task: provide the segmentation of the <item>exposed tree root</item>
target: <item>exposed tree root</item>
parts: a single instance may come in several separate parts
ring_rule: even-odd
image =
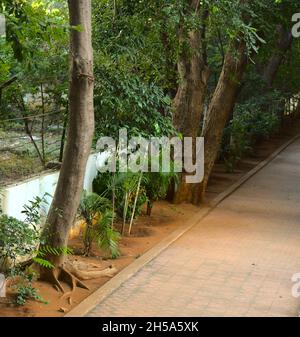
[[[98,265],[89,263],[89,264],[82,263],[78,262],[73,262],[75,263],[68,263],[68,270],[78,278],[78,279],[83,280],[88,280],[103,277],[112,277],[116,274],[117,270],[114,266],[108,266],[110,267],[104,269]]]
[[[82,288],[85,289],[89,290],[90,289],[66,268],[68,267],[62,266],[64,267],[60,267],[47,271],[47,273],[43,273],[43,277],[42,278],[46,281],[52,283],[55,288],[60,290],[63,294],[65,291],[60,281],[62,281],[69,285],[71,288],[71,293],[75,290],[77,286]]]
[[[116,274],[117,270],[115,267],[111,266],[107,268],[103,269],[99,265],[88,263],[66,261],[62,267],[54,268],[56,269],[47,270],[47,272],[42,273],[42,279],[52,284],[55,289],[62,292],[63,294],[61,298],[67,299],[70,305],[72,304],[72,295],[75,291],[77,287],[89,290],[88,286],[80,280],[89,280],[102,277],[112,277]],[[66,292],[60,281],[64,282],[71,287],[71,291]]]

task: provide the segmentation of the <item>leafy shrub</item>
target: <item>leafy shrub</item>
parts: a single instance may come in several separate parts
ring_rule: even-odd
[[[6,266],[10,259],[14,266],[18,257],[23,257],[28,255],[32,253],[36,250],[39,240],[39,231],[33,226],[27,222],[20,221],[12,217],[2,214],[0,217],[0,257],[2,268]]]
[[[259,108],[256,103],[247,103],[238,105],[234,113],[234,116],[229,125],[224,132],[224,139],[231,139],[227,144],[223,144],[223,157],[228,170],[231,172],[241,159],[243,155],[250,152],[253,146],[257,140],[268,138],[279,126],[279,117],[277,112],[266,112],[260,109]]]
[[[0,260],[3,267],[7,266],[9,259],[15,267],[17,258],[29,255],[34,255],[40,242],[41,238],[40,224],[41,220],[41,210],[46,202],[46,195],[41,198],[36,197],[26,205],[25,204],[22,213],[26,215],[25,221],[21,221],[13,217],[0,213]]]
[[[28,272],[29,268],[24,271],[16,261],[21,257],[32,256],[34,261],[42,266],[53,267],[48,261],[42,258],[42,250],[38,248],[41,238],[40,224],[41,220],[41,209],[45,201],[46,203],[45,197],[41,198],[37,197],[26,205],[25,205],[22,213],[26,215],[25,221],[21,221],[13,217],[10,217],[4,214],[0,213],[0,255],[1,269],[5,271],[10,278],[17,281],[13,288],[16,290],[16,297],[15,301],[17,305],[24,305],[28,299],[32,299],[37,300],[43,303],[47,303],[38,295],[38,291],[32,284],[34,277],[34,272]]]

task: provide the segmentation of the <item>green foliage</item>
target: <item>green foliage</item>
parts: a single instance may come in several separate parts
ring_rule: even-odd
[[[142,83],[152,83],[162,88],[166,88],[167,92],[174,90],[174,82],[176,82],[176,55],[178,47],[176,35],[176,31],[179,18],[180,5],[182,1],[176,3],[173,1],[167,2],[160,0],[154,2],[145,0],[139,1],[126,1],[122,0],[117,3],[101,0],[93,2],[93,24],[94,46],[96,58],[98,64],[103,64],[111,73],[123,74],[127,77],[133,76],[138,77]]]
[[[53,256],[57,256],[64,255],[68,256],[73,254],[73,250],[71,248],[67,247],[61,247],[57,248],[48,246],[40,246],[35,255],[32,259],[33,261],[34,262],[44,268],[52,269],[54,266],[51,262],[46,259],[46,257]]]
[[[165,199],[167,195],[168,190],[171,184],[171,183],[178,184],[178,173],[174,172],[174,164],[172,161],[170,172],[163,172],[160,168],[160,172],[151,172],[145,173],[145,179],[143,184],[146,194],[148,201],[148,212],[147,210],[148,215],[151,215],[152,206],[154,201]]]
[[[44,256],[49,255],[58,256],[62,254],[65,255],[72,255],[73,253],[73,252],[72,248],[68,247],[61,247],[57,248],[49,246],[41,246],[38,251],[38,256]]]
[[[30,201],[29,200],[28,205],[24,205],[23,208],[22,214],[25,214],[26,217],[25,222],[34,226],[40,225],[41,215],[42,210],[44,205],[47,204],[46,196],[50,196],[47,192],[42,198],[38,197],[38,196],[34,198],[35,199]]]
[[[37,273],[28,266],[25,270],[18,266],[9,270],[7,275],[11,280],[13,285],[12,288],[16,294],[15,301],[16,305],[21,306],[25,305],[28,300],[35,300],[40,302],[44,304],[49,304],[38,294],[38,290],[33,286],[33,282],[37,279]]]
[[[164,22],[164,17],[168,19],[173,17],[174,12],[166,13],[161,12],[166,7],[176,8],[173,3],[167,5],[162,1],[154,2],[142,1],[138,2],[121,0],[114,4],[101,0],[93,3],[93,27],[95,63],[95,102],[96,124],[96,137],[103,135],[116,136],[119,129],[123,127],[127,129],[130,136],[151,136],[169,135],[175,132],[172,124],[170,88],[174,91],[174,84],[177,80],[175,68],[176,62],[174,49],[170,48],[166,49],[162,41],[162,34],[169,41],[176,42],[173,27],[169,35],[165,25],[169,26],[169,22]]]
[[[16,305],[25,305],[28,299],[32,299],[47,304],[40,296],[37,289],[32,284],[36,274],[28,269],[24,269],[16,260],[21,257],[31,257],[32,261],[44,268],[54,268],[53,264],[47,260],[48,256],[53,255],[57,256],[63,254],[67,255],[72,254],[72,250],[68,247],[56,248],[48,246],[39,246],[43,241],[40,228],[41,222],[41,212],[45,203],[47,203],[46,199],[47,193],[42,198],[37,197],[24,206],[23,214],[26,216],[24,222],[0,213],[0,270],[5,271],[8,276],[17,281],[17,283],[14,287],[16,294]]]
[[[92,242],[95,241],[99,247],[110,254],[112,258],[116,258],[119,256],[118,241],[120,236],[119,233],[112,228],[113,213],[111,203],[109,200],[94,193],[88,194],[84,192],[80,202],[79,211],[80,217],[86,221],[86,228],[83,236],[84,242],[84,255],[89,255],[90,254]]]
[[[43,198],[36,197],[34,200],[29,202],[29,205],[25,205],[23,212],[26,216],[25,221],[20,221],[15,218],[8,216],[4,214],[0,214],[0,255],[1,263],[5,266],[9,258],[14,266],[18,257],[26,256],[32,254],[36,249],[39,243],[40,235],[40,231],[39,227],[41,218],[41,209],[46,201],[44,196]]]
[[[99,173],[93,182],[93,191],[99,195],[104,195],[111,200],[114,200],[116,211],[119,217],[123,219],[123,229],[124,231],[125,222],[133,217],[134,218],[141,214],[142,207],[147,203],[152,208],[153,202],[166,197],[171,182],[178,183],[178,174],[174,172],[174,164],[172,162],[170,172],[156,172],[140,173],[126,172],[108,173],[110,172]]]
[[[22,213],[26,215],[25,221],[16,220],[18,219],[0,213],[0,259],[3,269],[7,267],[7,263],[13,262],[11,268],[16,268],[16,262],[18,257],[32,256],[32,261],[45,268],[52,268],[54,267],[51,262],[46,259],[47,256],[51,256],[68,255],[72,254],[72,249],[68,247],[61,247],[59,248],[41,245],[45,239],[41,234],[40,226],[41,224],[41,212],[46,202],[47,204],[46,197],[49,194],[45,194],[42,198],[36,197],[26,205],[25,204]]]
[[[0,214],[0,260],[3,269],[7,269],[7,265],[13,264],[9,267],[15,269],[17,258],[30,256],[34,262],[45,268],[52,268],[54,267],[51,262],[45,258],[52,255],[57,256],[62,254],[67,255],[72,254],[72,250],[67,247],[58,248],[47,246],[40,246],[45,238],[42,237],[40,228],[41,222],[41,212],[45,203],[47,203],[46,199],[47,193],[42,198],[38,197],[28,203],[28,205],[24,205],[24,210],[21,212],[26,215],[25,221],[21,221],[3,214]]]
[[[36,46],[42,47],[42,45],[46,43],[50,44],[54,40],[65,38],[65,34],[67,27],[66,4],[63,2],[51,0],[36,1],[18,0],[0,0],[0,11],[6,16],[7,24],[7,41],[11,46],[14,53],[14,57],[19,61],[30,61],[30,59],[39,48],[39,50],[43,49]]]
[[[108,210],[102,214],[101,219],[96,222],[94,226],[94,238],[98,246],[104,250],[105,252],[109,252],[111,257],[114,259],[120,256],[120,253],[118,243],[120,238],[120,234],[112,228],[113,212],[110,210]]]
[[[169,135],[174,133],[171,116],[171,100],[156,84],[148,84],[142,81],[139,77],[135,75],[104,68],[105,67],[99,65],[95,67],[95,73],[98,80],[95,85],[95,98],[96,130],[96,137],[105,136],[117,136],[120,128],[127,128],[129,136],[154,136]]]
[[[118,172],[114,174],[106,172],[107,173],[98,173],[98,174],[93,183],[93,191],[100,195],[104,195],[111,200],[114,198],[117,215],[125,220],[129,220],[131,218],[140,174],[131,172]],[[145,189],[142,187],[139,192],[135,212],[135,216],[140,215],[142,206],[148,201]],[[142,180],[145,181],[147,176],[143,175]]]
[[[7,148],[5,155],[6,161],[1,158],[0,173],[2,179],[15,178],[41,171],[47,161],[57,160],[58,154],[59,141],[53,142],[54,135],[51,131],[52,141],[49,141],[50,126],[55,125],[56,134],[60,133],[59,119],[63,119],[63,111],[67,105],[68,69],[68,28],[67,2],[50,0],[37,1],[13,0],[9,1],[4,0],[0,2],[0,12],[5,14],[7,25],[7,38],[0,38],[0,86],[12,78],[17,79],[0,91],[0,125],[9,130],[7,140],[0,142],[1,149]],[[24,137],[24,133],[28,134],[30,129],[37,146],[33,145],[32,139]],[[14,138],[13,131],[19,131],[18,137]]]
[[[146,185],[145,183],[146,192],[147,196],[150,200],[155,201],[166,198],[167,193],[168,189],[172,180],[177,180],[178,176],[176,173],[170,172],[171,173],[165,172],[149,172],[151,173],[146,173]]]
[[[249,153],[257,140],[265,139],[269,137],[272,133],[278,129],[280,120],[276,107],[273,111],[264,111],[258,100],[253,100],[236,106],[233,118],[223,134],[225,139],[231,138],[224,146],[223,144],[223,154],[228,171],[233,171],[234,168],[245,154]]]
[[[123,216],[123,220],[131,218],[134,206],[134,201],[138,192],[138,196],[135,211],[134,217],[140,215],[142,206],[148,201],[145,190],[143,187],[137,192],[140,177],[140,173],[126,172],[128,173],[118,173],[115,179],[115,183],[117,212]],[[142,174],[142,184],[144,180],[145,182],[146,177]]]
[[[32,259],[34,263],[35,262],[38,266],[39,265],[44,268],[50,269],[54,268],[54,265],[49,261],[45,259],[41,258],[37,256]]]
[[[25,305],[28,300],[31,299],[38,301],[45,304],[49,304],[38,294],[38,290],[35,288],[30,284],[22,284],[17,287],[16,305],[22,306]]]
[[[5,266],[9,259],[14,264],[16,263],[17,257],[24,256],[31,254],[36,248],[38,243],[39,235],[39,231],[35,230],[37,229],[29,223],[21,221],[3,214],[0,217],[0,255],[1,263]]]

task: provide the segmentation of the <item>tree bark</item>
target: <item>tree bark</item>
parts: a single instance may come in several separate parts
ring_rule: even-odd
[[[66,247],[68,243],[68,235],[76,216],[82,190],[85,171],[87,162],[91,148],[94,129],[93,86],[94,81],[93,76],[93,52],[91,38],[91,0],[69,0],[70,26],[80,26],[80,29],[72,29],[70,33],[70,75],[69,98],[69,118],[67,138],[61,169],[54,197],[47,219],[45,230],[47,240],[46,245],[56,248]],[[64,255],[48,257],[55,267],[62,267],[64,263]]]
[[[248,58],[246,52],[246,44],[242,39],[241,41],[232,43],[226,54],[221,74],[219,78],[218,83],[211,101],[209,107],[203,133],[205,145],[205,173],[203,182],[200,185],[197,191],[194,203],[199,203],[204,200],[204,195],[211,172],[220,149],[224,128],[231,112],[233,111],[241,80],[246,69]]]
[[[195,145],[195,139],[199,133],[200,124],[203,111],[207,84],[209,76],[208,68],[205,62],[203,48],[203,33],[200,29],[191,31],[184,33],[183,21],[179,30],[178,36],[182,51],[179,57],[177,66],[179,77],[179,84],[176,96],[173,102],[173,107],[174,111],[173,116],[174,125],[181,134],[185,137],[192,137]],[[186,173],[182,173],[181,180],[175,195],[174,200],[175,203],[188,202],[192,202],[193,196],[194,184],[186,184],[185,179]],[[201,15],[201,7],[198,1],[192,0],[190,3],[190,10]]]
[[[264,70],[263,74],[263,78],[268,88],[271,88],[278,72],[279,68],[283,61],[287,51],[289,50],[292,44],[293,38],[292,34],[290,30],[285,30],[283,26],[279,25],[277,28],[279,36],[278,38],[277,45],[274,52]]]
[[[300,119],[300,99],[297,104],[297,106],[295,110],[294,115],[296,119]]]
[[[1,84],[0,85],[0,106],[1,108],[2,100],[2,91],[7,87],[14,83],[18,78],[16,75],[14,76],[5,82]]]

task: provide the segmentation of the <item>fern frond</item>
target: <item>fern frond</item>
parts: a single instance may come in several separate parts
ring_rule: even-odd
[[[45,268],[51,269],[55,267],[50,261],[40,258],[36,257],[35,258],[34,256],[33,261],[36,263],[41,266]]]

